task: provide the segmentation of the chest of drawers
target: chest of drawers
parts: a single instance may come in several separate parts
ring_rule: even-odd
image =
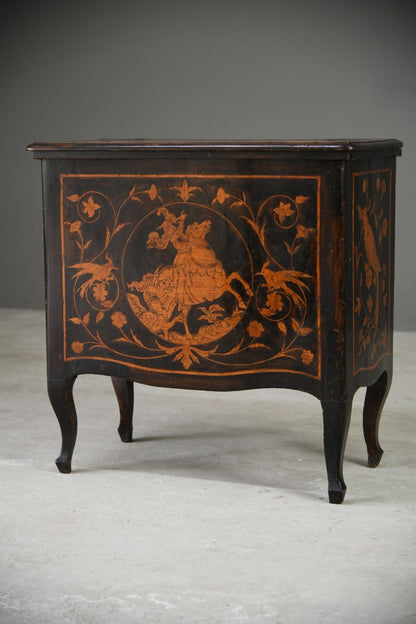
[[[242,142],[150,141],[140,140],[34,144],[28,147],[34,157],[42,159],[45,238],[48,376],[48,392],[62,431],[62,451],[56,463],[61,472],[70,472],[78,423],[72,393],[75,376],[86,372],[111,376],[120,407],[119,437],[126,442],[132,439],[133,382],[203,390],[233,390],[263,387],[286,387],[313,393],[322,403],[325,454],[330,502],[342,503],[346,491],[341,467],[354,393],[359,386],[367,386],[363,420],[369,466],[377,466],[382,454],[378,439],[378,421],[391,382],[392,364],[395,162],[403,144],[396,140],[276,141]]]

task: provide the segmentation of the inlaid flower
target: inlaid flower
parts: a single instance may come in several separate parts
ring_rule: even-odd
[[[257,321],[251,321],[248,326],[247,329],[248,333],[250,337],[257,338],[261,336],[264,330],[262,324]]]
[[[296,238],[304,238],[304,239],[308,238],[309,234],[311,230],[302,225],[298,224],[296,230]]]
[[[149,190],[147,191],[146,191],[149,197],[152,201],[156,199],[158,194],[157,188],[155,184],[152,184]]]
[[[78,341],[74,341],[71,346],[72,349],[75,353],[80,354],[83,350],[84,345],[82,342]]]
[[[280,223],[284,222],[286,218],[291,217],[295,211],[292,207],[290,202],[286,203],[282,201],[280,201],[279,205],[274,208],[273,210],[274,212],[277,216]]]
[[[70,224],[70,232],[79,232],[80,230],[81,225],[81,221],[75,221]]]
[[[96,211],[100,209],[102,207],[94,201],[93,196],[90,196],[87,201],[82,201],[83,208],[83,212],[88,215],[90,219],[95,216]]]
[[[107,287],[106,287],[105,283],[101,282],[97,282],[93,287],[93,295],[95,300],[101,302],[105,301],[107,299],[108,291]]]
[[[309,350],[302,350],[301,357],[303,363],[306,364],[311,364],[314,358],[314,354]]]
[[[281,312],[284,306],[284,303],[281,295],[275,292],[272,292],[267,294],[266,305],[266,307],[270,309],[270,312],[274,314],[277,311]]]
[[[118,328],[121,329],[127,322],[126,316],[121,312],[119,311],[115,311],[111,316],[111,320],[113,325]]]
[[[226,201],[226,199],[230,197],[230,195],[226,193],[222,187],[218,188],[218,189],[216,198],[221,205]]]

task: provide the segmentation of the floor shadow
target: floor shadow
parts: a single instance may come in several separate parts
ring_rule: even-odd
[[[254,428],[250,429],[246,428],[236,428],[233,430],[224,430],[220,429],[215,431],[198,431],[170,434],[156,435],[139,437],[135,437],[132,439],[132,443],[144,443],[166,441],[173,441],[207,439],[217,439],[221,440],[226,439],[234,439],[258,435],[267,435],[277,437],[279,437],[279,429],[264,429]]]
[[[145,436],[133,438],[134,453],[127,449],[131,443],[125,443],[117,447],[114,457],[114,446],[108,447],[92,468],[77,468],[74,462],[74,472],[86,473],[96,470],[137,472],[241,484],[295,491],[307,497],[316,498],[316,490],[322,488],[322,497],[326,497],[326,474],[322,448],[307,438],[302,431],[283,431],[269,427],[240,427],[231,430],[218,428],[207,431],[185,431],[177,433]]]

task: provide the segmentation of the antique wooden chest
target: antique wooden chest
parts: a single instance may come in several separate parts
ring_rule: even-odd
[[[383,453],[378,441],[378,420],[391,383],[392,367],[395,160],[403,145],[398,140],[367,140],[226,142],[125,140],[34,144],[27,148],[42,161],[43,171],[47,313],[48,392],[62,431],[62,451],[56,462],[60,472],[69,472],[78,426],[71,388],[78,373],[97,373],[111,376],[120,406],[119,436],[125,442],[132,440],[133,382],[205,390],[231,390],[264,387],[285,387],[306,391],[318,397],[323,407],[324,445],[330,503],[342,503],[346,491],[341,467],[354,393],[359,386],[367,386],[363,421],[369,466],[377,466]]]

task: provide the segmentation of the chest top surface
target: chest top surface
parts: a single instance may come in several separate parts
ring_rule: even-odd
[[[153,153],[175,155],[194,154],[200,156],[217,154],[222,157],[251,156],[258,156],[266,154],[272,157],[291,157],[352,159],[363,158],[369,152],[376,152],[392,155],[400,155],[402,142],[395,139],[351,139],[305,140],[219,140],[215,141],[195,140],[162,140],[136,139],[108,140],[101,140],[64,142],[42,142],[29,145],[27,149],[32,153],[35,158],[83,158],[87,157],[96,158],[100,157],[104,158],[143,157]]]

